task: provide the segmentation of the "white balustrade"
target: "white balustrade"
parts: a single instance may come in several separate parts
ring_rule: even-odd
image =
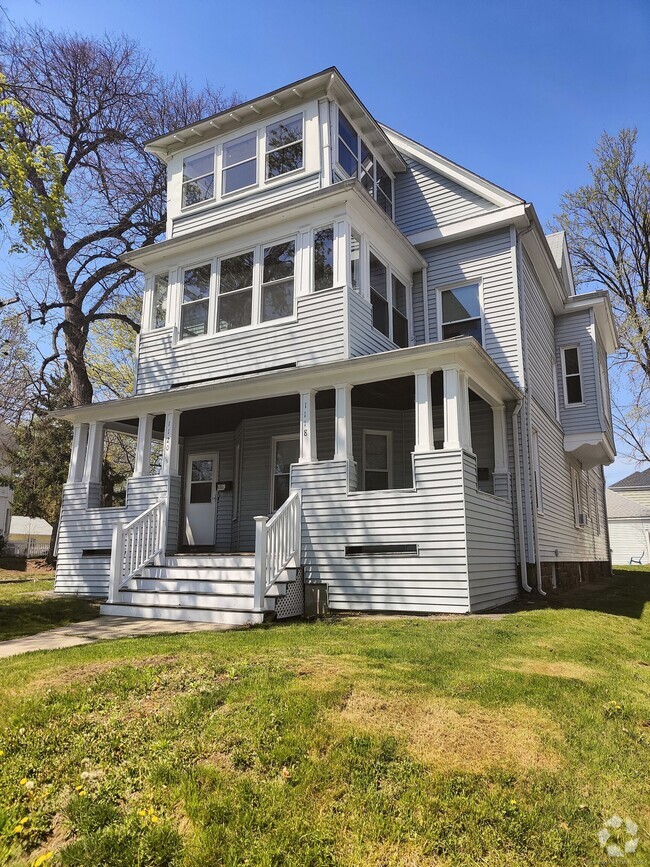
[[[140,573],[143,568],[151,563],[164,552],[167,533],[167,507],[165,501],[160,501],[148,509],[128,524],[115,526],[113,532],[110,573],[109,602],[115,602],[119,590],[127,584],[130,579]]]
[[[285,569],[290,566],[297,568],[300,564],[301,534],[301,508],[300,491],[294,491],[272,517],[260,516],[255,517],[256,527],[255,562],[254,609],[260,611],[264,609],[264,598]]]

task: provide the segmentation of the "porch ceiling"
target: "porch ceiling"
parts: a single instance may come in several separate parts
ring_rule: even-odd
[[[454,339],[306,367],[245,376],[174,389],[169,391],[54,411],[53,416],[77,422],[110,421],[148,414],[158,414],[175,409],[181,411],[255,401],[264,398],[276,399],[311,389],[323,391],[345,383],[356,386],[383,380],[396,380],[423,369],[436,370],[454,364],[466,371],[470,379],[470,388],[481,396],[497,403],[521,399],[522,393],[474,338],[464,337]]]

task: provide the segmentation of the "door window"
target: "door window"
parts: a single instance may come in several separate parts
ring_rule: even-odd
[[[276,511],[287,499],[289,495],[290,473],[291,464],[299,462],[299,436],[273,440],[273,459],[272,500],[271,505],[272,511]]]
[[[201,458],[191,461],[189,502],[193,504],[211,503],[213,482],[214,462],[212,459]]]

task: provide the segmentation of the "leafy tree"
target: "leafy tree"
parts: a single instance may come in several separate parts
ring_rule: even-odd
[[[632,457],[640,461],[650,461],[650,250],[650,166],[636,159],[637,129],[623,129],[615,136],[603,134],[595,149],[595,161],[589,164],[590,182],[576,190],[563,194],[556,227],[566,230],[576,280],[583,287],[608,289],[617,321],[622,350],[613,363],[613,385],[631,393],[631,401],[614,397],[616,432]]]
[[[63,356],[70,383],[70,399],[75,406],[91,402],[94,391],[85,359],[92,325],[103,320],[127,322],[136,332],[139,325],[117,303],[134,286],[135,271],[120,260],[120,254],[154,242],[164,232],[166,217],[166,170],[159,160],[145,152],[144,142],[170,129],[181,127],[228,106],[232,101],[208,87],[194,94],[182,78],[165,78],[156,71],[148,55],[137,44],[124,36],[87,37],[30,26],[0,36],[0,68],[4,75],[3,98],[14,101],[8,106],[10,140],[5,161],[0,160],[0,181],[27,257],[29,279],[24,281],[24,300],[31,322],[38,322],[51,334],[52,350],[43,360],[42,371]],[[17,189],[11,184],[21,162],[21,158],[31,154],[45,162],[49,173],[39,170],[39,165],[28,165]],[[58,154],[55,170],[51,155]]]
[[[0,317],[0,419],[11,427],[15,426],[28,412],[32,401],[39,390],[38,374],[34,348],[31,344],[23,316],[9,313]]]

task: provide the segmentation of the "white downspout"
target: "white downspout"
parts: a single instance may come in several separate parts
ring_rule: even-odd
[[[527,578],[527,559],[525,551],[525,544],[522,495],[521,486],[521,478],[518,427],[517,421],[522,405],[522,401],[518,400],[517,406],[512,415],[512,427],[516,496],[520,568],[521,581],[523,589],[527,592],[531,592],[532,588],[529,584]]]
[[[542,597],[547,595],[542,586],[542,577],[541,562],[539,550],[538,518],[537,509],[536,491],[531,490],[531,500],[530,498],[533,528],[533,542],[535,558],[535,564],[537,584],[537,591]],[[528,400],[527,414],[527,426],[528,444],[532,443],[532,424],[530,408],[530,404]],[[529,472],[529,476],[534,485],[535,474],[533,464],[534,458],[531,447],[528,447]]]

